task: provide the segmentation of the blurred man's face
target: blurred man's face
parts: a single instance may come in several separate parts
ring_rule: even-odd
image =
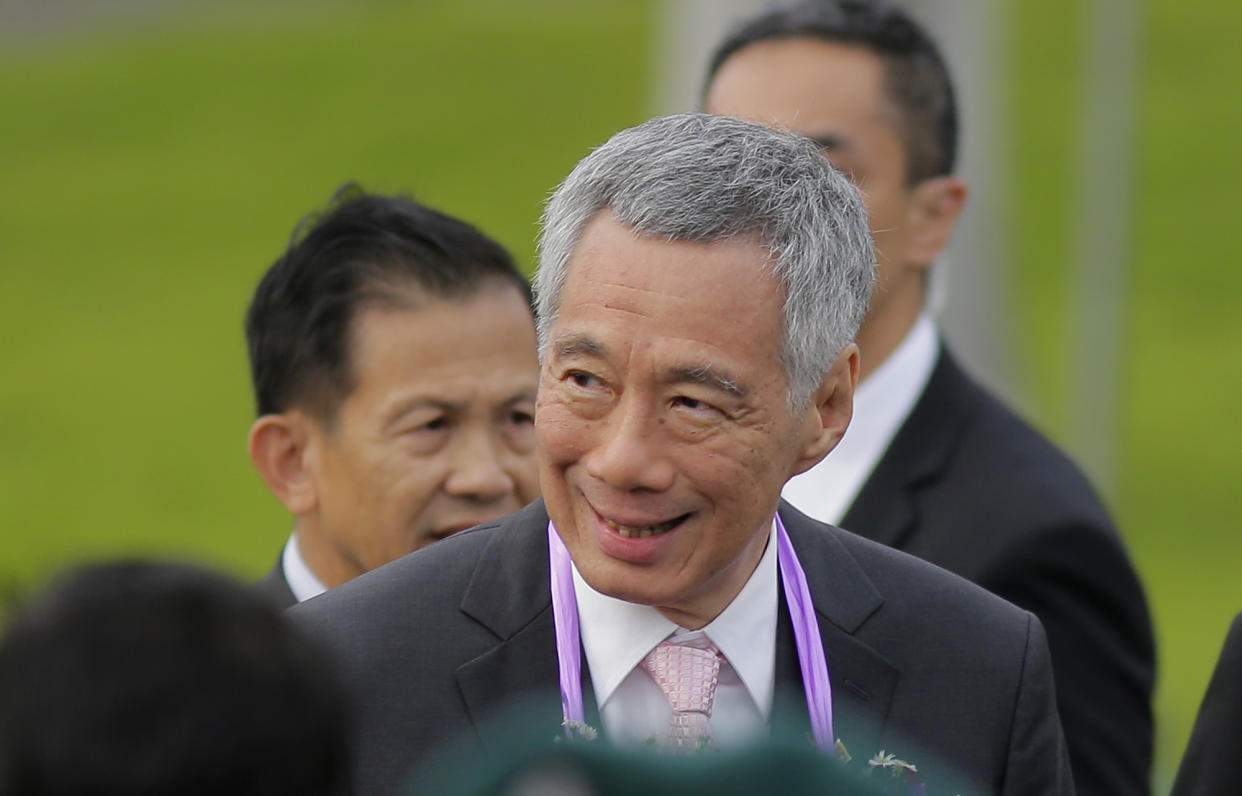
[[[789,413],[786,403],[787,378],[781,363],[783,288],[763,268],[769,253],[753,238],[708,243],[668,242],[635,234],[605,210],[588,224],[574,252],[544,355],[536,422],[540,475],[548,512],[582,576],[595,589],[623,600],[651,605],[685,627],[700,627],[716,616],[742,588],[762,556],[782,485],[792,475],[804,445],[805,423]]]
[[[313,512],[298,519],[299,542],[310,566],[329,587],[472,525],[512,512],[538,496],[533,425],[538,368],[532,317],[524,298],[513,288],[495,287],[462,300],[424,299],[415,309],[365,309],[353,320],[350,351],[355,388],[340,405],[333,425],[314,424],[307,455],[317,500]]]
[[[909,262],[907,253],[912,195],[905,185],[906,155],[897,131],[895,113],[884,92],[884,65],[880,58],[863,47],[807,38],[760,41],[735,52],[721,66],[711,84],[705,102],[706,112],[736,116],[770,125],[784,127],[820,142],[833,165],[851,177],[861,190],[877,250],[877,281],[860,341],[866,336],[869,325],[884,317],[891,303],[908,304],[913,301],[915,314],[923,299],[922,280],[926,263]]]

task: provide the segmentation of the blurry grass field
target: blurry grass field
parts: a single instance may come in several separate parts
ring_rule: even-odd
[[[1237,453],[1242,433],[1237,417],[1242,384],[1242,323],[1236,310],[1242,297],[1242,240],[1235,225],[1242,170],[1235,144],[1242,132],[1242,108],[1215,89],[1222,76],[1238,74],[1242,61],[1235,39],[1242,30],[1242,7],[1201,0],[1150,0],[1142,5],[1142,72],[1138,98],[1136,156],[1125,314],[1119,482],[1113,505],[1147,588],[1156,623],[1160,662],[1157,702],[1157,785],[1169,785],[1231,617],[1242,608],[1242,535],[1235,505],[1242,469]],[[1081,0],[1012,4],[1017,64],[1015,89],[1018,259],[1014,305],[1021,319],[1021,350],[1030,391],[1037,395],[1037,419],[1055,438],[1075,397],[1065,364],[1075,342],[1069,336],[1067,263],[1071,254],[1072,170],[1077,152],[1073,122],[1078,96],[1079,33],[1084,16]]]
[[[481,225],[530,265],[541,199],[579,157],[614,131],[645,117],[653,15],[647,2],[555,0],[282,4],[188,7],[141,27],[0,40],[0,317],[5,369],[0,381],[0,586],[19,587],[79,558],[130,551],[187,555],[251,577],[271,566],[289,521],[252,471],[243,446],[251,411],[240,314],[259,275],[279,252],[299,215],[318,206],[347,178],[381,190],[402,190]],[[1128,279],[1121,483],[1113,504],[1150,591],[1161,647],[1158,780],[1168,783],[1230,617],[1242,604],[1242,538],[1230,508],[1239,483],[1237,397],[1242,392],[1239,235],[1231,225],[1242,168],[1233,148],[1242,131],[1239,108],[1214,87],[1239,69],[1242,10],[1204,0],[1151,0],[1146,11],[1131,268]],[[1075,106],[1080,0],[1013,4],[1017,264],[1014,303],[1023,374],[1037,423],[1058,437],[1074,394],[1063,364],[1071,349],[1066,315]]]
[[[7,42],[0,66],[4,190],[0,196],[1,298],[6,368],[0,393],[0,429],[6,454],[0,468],[6,547],[0,577],[22,581],[78,557],[119,550],[179,552],[253,575],[269,566],[289,528],[288,519],[255,476],[245,455],[244,434],[252,415],[240,317],[258,276],[281,251],[299,215],[321,206],[338,184],[353,178],[374,189],[411,191],[422,200],[473,221],[531,263],[541,199],[589,148],[643,116],[648,13],[631,3],[473,2],[269,4],[218,12],[210,3],[151,29],[96,32],[39,42]]]

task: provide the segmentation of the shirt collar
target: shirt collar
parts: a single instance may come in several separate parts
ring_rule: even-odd
[[[809,470],[791,479],[782,491],[783,496],[802,511],[824,522],[838,524],[924,391],[932,373],[939,350],[939,342],[931,316],[923,312],[895,350],[858,386],[854,396],[853,417],[843,437],[830,454]]]
[[[282,556],[282,567],[285,578],[296,600],[302,602],[310,599],[324,592],[327,588],[308,566],[301,555],[296,530],[290,537],[284,548]]]
[[[619,685],[655,646],[671,635],[685,631],[653,607],[631,603],[602,594],[588,585],[574,565],[572,570],[582,641],[598,706],[602,709]],[[757,706],[766,717],[770,711],[774,689],[775,645],[778,583],[775,526],[773,521],[765,551],[758,565],[739,593],[720,615],[700,631],[715,643],[739,677]]]

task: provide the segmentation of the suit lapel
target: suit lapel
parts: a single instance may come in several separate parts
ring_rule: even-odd
[[[878,750],[878,743],[901,671],[855,636],[885,600],[836,535],[839,531],[819,524],[782,502],[780,513],[807,578],[826,654],[833,693],[834,731],[853,755],[871,754]],[[804,691],[788,609],[782,597],[778,620],[776,682],[778,695],[783,694],[773,706],[773,727],[793,727],[799,731],[809,731]]]
[[[545,533],[547,518],[540,500],[505,520],[481,555],[460,606],[462,612],[495,634],[498,642],[491,650],[457,668],[456,676],[470,719],[484,744],[491,752],[502,748],[513,739],[494,719],[499,709],[513,701],[528,696],[531,704],[523,704],[522,709],[537,712],[540,723],[559,724],[559,706],[547,697],[548,692],[555,694],[558,682],[554,624],[550,602],[548,554]]]
[[[491,719],[500,708],[516,700],[515,708],[523,712],[524,720],[547,726],[550,740],[562,722],[559,695],[559,671],[556,653],[555,626],[551,605],[548,552],[546,533],[548,519],[540,499],[506,520],[482,554],[461,604],[462,612],[493,632],[499,642],[491,650],[457,668],[456,676],[469,716],[485,746],[494,751],[512,745],[512,730]],[[583,655],[583,689],[587,723],[599,728],[599,717]]]
[[[964,428],[973,417],[977,403],[966,377],[942,342],[939,356],[927,386],[842,520],[840,526],[890,547],[903,548],[917,524],[919,514],[917,502],[918,490],[938,477],[946,468]]]

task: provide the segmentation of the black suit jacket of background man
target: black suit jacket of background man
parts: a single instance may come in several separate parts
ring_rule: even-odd
[[[1149,791],[1153,725],[1151,707],[1155,667],[1154,637],[1142,587],[1108,515],[1083,475],[1067,457],[973,382],[943,348],[925,391],[842,520],[842,527],[941,566],[1036,614],[1047,632],[1062,721],[1079,794],[1143,794]]]
[[[966,776],[975,791],[1010,794],[1072,793],[1044,633],[1036,618],[962,579],[915,558],[810,519],[783,503],[780,512],[808,579],[829,665],[837,735],[854,756],[866,759],[884,748],[931,772],[935,760]],[[343,668],[356,720],[355,794],[392,794],[411,771],[451,738],[470,737],[483,750],[505,748],[506,738],[486,721],[522,694],[542,697],[526,715],[534,733],[557,734],[561,717],[544,506],[539,500],[514,515],[464,532],[398,560],[293,608],[290,614],[332,649]],[[777,689],[803,694],[790,623],[783,607],[777,630]],[[788,712],[805,724],[805,702]],[[593,703],[589,672],[583,695]],[[592,703],[587,720],[599,728]],[[947,784],[928,773],[927,785]],[[774,713],[774,725],[790,720]]]
[[[284,572],[282,554],[277,560],[273,568],[265,575],[251,586],[253,590],[272,604],[281,609],[286,609],[297,604],[298,600],[293,593]]]
[[[1212,796],[1242,793],[1242,612],[1233,621],[1201,706],[1172,790],[1172,796]]]

